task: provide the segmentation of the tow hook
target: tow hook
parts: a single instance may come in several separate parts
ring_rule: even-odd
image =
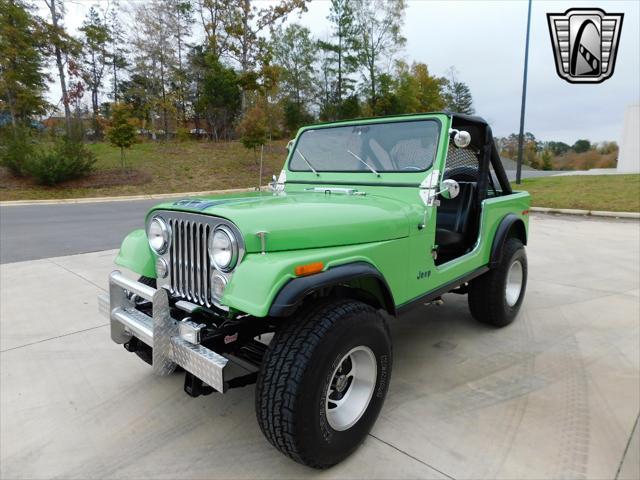
[[[123,344],[124,348],[128,351],[132,353],[134,353],[139,350],[138,342],[139,342],[137,338],[133,337],[132,337],[129,341]]]
[[[216,391],[211,386],[207,385],[199,378],[188,372],[185,372],[184,390],[190,397],[196,398],[202,395],[208,395]]]

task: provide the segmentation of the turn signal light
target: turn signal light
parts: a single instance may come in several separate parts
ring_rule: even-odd
[[[304,276],[314,274],[322,271],[325,265],[321,262],[315,262],[309,264],[297,266],[295,268],[295,276]]]

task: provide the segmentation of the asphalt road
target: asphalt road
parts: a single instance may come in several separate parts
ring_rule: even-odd
[[[105,250],[119,247],[124,236],[133,229],[142,228],[146,211],[163,200],[143,200],[74,204],[10,206],[0,207],[0,264]],[[523,170],[523,178],[543,176],[559,172],[547,172]],[[515,172],[506,171],[510,179],[515,178]]]
[[[0,206],[0,264],[97,251],[117,248],[126,234],[132,230],[144,227],[145,214],[152,206],[158,204],[161,200],[122,201],[103,203],[16,206]]]

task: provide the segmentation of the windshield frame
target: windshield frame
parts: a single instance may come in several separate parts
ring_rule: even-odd
[[[297,149],[299,141],[306,132],[312,130],[316,130],[351,127],[367,125],[373,125],[420,122],[434,122],[437,126],[437,131],[435,135],[436,143],[436,148],[431,162],[425,169],[408,171],[404,170],[377,170],[379,178],[381,173],[385,175],[400,174],[417,174],[426,172],[430,170],[438,159],[442,129],[442,122],[440,118],[431,116],[426,116],[417,118],[402,118],[404,117],[355,120],[325,124],[310,125],[301,129],[296,137],[293,147],[289,153],[286,164],[286,169],[293,173],[307,173],[320,176],[319,174],[365,174],[371,176],[372,174],[371,170],[323,170],[313,163],[313,159],[308,159],[317,171],[317,175],[311,169],[296,169],[292,168],[291,164]]]

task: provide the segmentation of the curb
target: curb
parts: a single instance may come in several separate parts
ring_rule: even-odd
[[[141,200],[164,199],[179,198],[183,197],[200,196],[233,193],[239,193],[256,191],[256,188],[240,188],[236,189],[216,190],[207,191],[160,194],[153,194],[126,196],[104,197],[96,197],[61,199],[41,200],[27,200],[5,201],[0,201],[0,207],[9,206],[51,205],[67,204],[99,203],[129,201]]]
[[[233,193],[254,192],[257,188],[239,188],[237,189],[216,190],[196,192],[188,192],[164,194],[152,194],[128,196],[104,197],[73,198],[69,199],[0,201],[0,207],[13,206],[53,205],[95,203],[99,203],[158,199],[158,200],[175,198],[200,196]],[[572,215],[577,216],[588,216],[613,218],[640,219],[640,212],[623,212],[597,211],[573,209],[564,209],[541,207],[530,207],[530,211],[539,213]]]
[[[577,216],[585,216],[602,217],[615,218],[636,219],[640,219],[640,212],[622,212],[600,211],[583,210],[573,209],[562,209],[542,207],[531,207],[530,211],[539,213],[572,215]]]

